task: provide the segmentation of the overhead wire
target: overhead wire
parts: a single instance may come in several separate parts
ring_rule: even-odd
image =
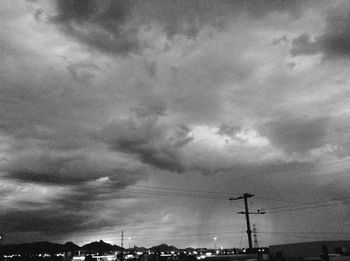
[[[134,240],[158,239],[169,239],[192,237],[206,236],[210,236],[215,235],[220,237],[220,239],[229,238],[233,236],[220,236],[220,235],[240,234],[237,237],[232,237],[234,238],[240,238],[241,242],[240,245],[241,247],[243,233],[244,231],[244,227],[241,231],[223,231],[219,232],[197,233],[174,234],[167,236],[153,236],[135,235],[126,231],[125,236],[130,236]],[[325,238],[326,236],[343,235],[348,235],[347,233],[339,232],[307,232],[287,231],[283,232],[273,231],[260,231],[256,233],[263,234],[270,234],[276,236],[280,236],[298,238]],[[122,233],[118,231],[111,232],[113,233],[108,233],[107,236],[119,235]]]
[[[349,197],[345,197],[341,199],[335,199],[337,200],[336,202],[334,198],[333,200],[323,201],[311,202],[303,204],[290,206],[280,207],[278,207],[267,209],[266,213],[277,213],[295,211],[301,210],[305,210],[319,208],[335,206],[339,207],[344,205],[350,203],[350,200],[345,200]]]
[[[152,190],[151,192],[165,193],[191,193],[204,194],[207,196],[212,195],[239,196],[244,193],[234,194],[230,192],[216,191],[199,190],[176,188],[156,186],[134,185],[128,183],[118,182],[112,186],[110,185],[101,183],[94,187],[86,182],[79,179],[75,179],[68,177],[60,177],[51,175],[29,172],[7,171],[7,172],[11,173],[24,175],[28,176],[33,177],[33,180],[40,179],[44,183],[50,185],[50,183],[55,186],[78,187],[87,187],[90,189],[97,190],[101,187],[101,191],[108,191],[117,189],[128,190],[137,190],[132,188],[138,188],[147,189],[147,191]],[[294,203],[298,203],[298,201],[294,201],[282,199],[264,197],[260,196],[256,196],[255,198],[264,200],[273,201],[287,202]],[[138,190],[143,192],[145,190]],[[27,181],[30,182],[30,180]]]
[[[78,193],[86,190],[99,192],[101,197],[105,194],[109,194],[113,193],[118,194],[125,194],[152,197],[158,197],[162,196],[167,197],[180,197],[219,200],[227,200],[228,195],[232,196],[232,193],[228,192],[211,191],[187,189],[153,186],[133,185],[125,183],[110,184],[82,182],[77,179],[68,178],[66,179],[60,177],[30,172],[12,172],[33,177],[33,180],[39,179],[43,180],[43,183],[55,186],[60,186],[74,188],[78,189]],[[336,200],[342,200],[345,198],[334,199],[327,201],[301,202],[292,200],[280,199],[258,196],[254,198],[270,201],[276,201],[292,203],[301,203],[297,204],[281,206],[264,209],[266,213],[275,213],[308,209],[340,205],[345,202],[333,202]],[[81,188],[83,191],[79,191]]]

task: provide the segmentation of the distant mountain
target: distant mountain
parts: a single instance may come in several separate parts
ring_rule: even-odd
[[[129,250],[134,250],[140,252],[144,252],[148,250],[148,249],[144,247],[134,246],[133,248],[129,248]]]
[[[164,244],[159,244],[161,245],[151,247],[149,250],[153,252],[165,252],[174,251],[178,251],[178,249],[174,246],[170,245],[170,246],[166,244],[162,243]]]
[[[0,250],[1,254],[18,254],[22,255],[35,254],[41,254],[45,253],[50,254],[55,254],[69,251],[84,250],[91,252],[96,252],[103,253],[113,251],[117,251],[121,249],[118,245],[111,245],[101,240],[98,242],[93,242],[80,247],[72,242],[67,242],[64,244],[60,244],[52,243],[45,241],[41,242],[27,243],[19,244],[3,245]]]
[[[65,244],[61,244],[53,243],[45,241],[39,242],[18,244],[4,245],[1,247],[0,252],[7,255],[14,254],[28,255],[29,254],[41,254],[45,253],[50,254],[54,254],[61,253],[69,251],[84,250],[91,253],[92,252],[104,253],[116,251],[120,251],[121,247],[117,245],[112,245],[101,240],[86,244],[81,247],[72,242],[66,242]],[[163,243],[159,245],[148,248],[135,246],[135,247],[128,250],[134,250],[142,252],[149,250],[153,252],[164,252],[179,251],[179,249],[174,246]],[[189,247],[185,250],[192,250],[194,249]]]
[[[81,247],[72,242],[67,242],[64,244],[64,248],[69,251],[79,250]]]
[[[116,245],[112,245],[101,240],[100,241],[92,242],[88,244],[82,246],[82,249],[85,250],[92,251],[96,251],[100,253],[114,251],[118,251],[122,248],[121,247]]]

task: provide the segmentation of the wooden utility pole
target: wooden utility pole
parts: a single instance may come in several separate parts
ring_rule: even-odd
[[[265,212],[263,211],[258,210],[257,212],[249,212],[248,205],[248,198],[250,198],[254,196],[253,194],[245,193],[243,195],[235,198],[229,198],[229,200],[233,200],[244,199],[245,209],[245,211],[238,212],[238,214],[244,214],[246,218],[247,231],[249,248],[253,248],[252,239],[252,235],[251,237],[252,232],[250,227],[250,223],[249,214],[265,214]]]

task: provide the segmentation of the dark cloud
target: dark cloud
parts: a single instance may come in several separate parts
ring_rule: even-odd
[[[27,173],[22,176],[17,178],[22,189],[28,188],[33,191],[27,194],[27,198],[23,197],[13,200],[10,207],[0,212],[0,218],[5,221],[1,223],[0,228],[3,233],[10,234],[20,234],[16,237],[23,239],[26,233],[35,234],[36,240],[47,240],[51,238],[68,240],[70,235],[76,235],[78,233],[87,233],[94,230],[101,231],[101,229],[111,230],[111,227],[123,224],[127,224],[134,210],[132,205],[121,206],[117,209],[111,208],[107,208],[109,204],[113,205],[116,201],[131,198],[135,198],[135,192],[131,195],[123,193],[124,189],[130,184],[124,183],[122,179],[114,177],[115,178],[98,180],[91,182],[71,181],[67,179],[61,180],[57,177],[53,177],[54,181],[45,177],[30,173],[30,179]],[[47,195],[40,192],[40,189],[45,189],[52,193],[58,193],[54,196],[50,195],[46,198]],[[33,195],[38,187],[42,199],[38,201]],[[6,181],[14,182],[13,176]],[[17,182],[9,183],[16,186]],[[142,212],[147,213],[146,208]],[[64,193],[59,193],[63,189]],[[138,209],[142,209],[141,205]],[[118,219],[114,218],[118,215]]]
[[[118,187],[121,189],[138,181],[146,177],[145,173],[139,173],[137,163],[130,163],[126,160],[118,157],[110,156],[106,158],[100,156],[96,154],[92,154],[85,152],[74,154],[64,152],[65,156],[43,150],[39,153],[26,153],[22,154],[16,151],[16,155],[12,156],[10,161],[3,165],[4,177],[22,182],[31,182],[43,184],[56,185],[79,186],[85,188],[88,182],[93,182],[101,178],[108,178],[108,186],[112,186],[117,182],[124,185]],[[90,149],[84,149],[87,151]]]
[[[87,155],[74,155],[67,153],[63,153],[67,155],[60,155],[56,153],[49,152],[42,149],[42,152],[22,153],[16,151],[15,154],[9,162],[3,166],[7,172],[7,176],[11,178],[20,180],[56,184],[75,184],[94,179],[100,177],[102,171],[107,174],[103,169],[99,167],[88,158]]]
[[[6,222],[2,228],[4,232],[10,233],[16,231],[26,232],[55,233],[66,233],[70,231],[76,231],[81,225],[84,221],[84,217],[77,213],[63,213],[61,209],[47,209],[44,208],[40,209],[28,210],[28,209],[8,211],[0,214],[1,218]]]
[[[281,115],[274,119],[266,123],[260,128],[260,132],[268,138],[272,144],[288,153],[300,153],[302,154],[323,146],[327,130],[328,123],[328,119],[324,117],[316,118],[298,117],[291,115]]]
[[[180,148],[192,140],[189,134],[189,129],[183,125],[170,127],[159,123],[158,116],[138,113],[130,118],[113,122],[101,131],[101,139],[109,145],[111,149],[127,153],[135,154],[143,162],[161,169],[179,172],[184,172],[184,167],[179,152]]]
[[[348,2],[335,8],[330,10],[327,17],[325,30],[324,34],[319,37],[318,41],[322,46],[325,53],[330,57],[335,56],[350,55],[350,6]]]
[[[207,25],[220,29],[232,18],[237,17],[243,13],[247,14],[254,19],[261,19],[267,14],[273,12],[283,12],[295,15],[299,13],[302,1],[295,0],[291,1],[279,0],[268,1],[250,0],[243,0],[235,1],[225,0],[221,1],[201,0],[178,0],[154,1],[151,0],[147,1],[140,1],[140,12],[145,14],[144,19],[147,21],[156,21],[162,26],[165,33],[170,39],[179,34],[192,38],[196,37],[202,28]]]
[[[36,21],[40,21],[41,17],[43,13],[43,9],[37,9],[35,12],[34,16],[36,20]]]
[[[302,55],[313,55],[319,53],[321,49],[319,43],[310,39],[310,36],[307,34],[305,33],[299,36],[299,37],[292,40],[292,47],[290,51],[293,56]]]
[[[347,3],[343,3],[336,7],[328,10],[326,21],[326,25],[324,31],[321,35],[316,37],[312,40],[309,35],[305,33],[301,35],[297,38],[293,39],[292,43],[291,54],[295,56],[298,55],[311,55],[319,53],[323,53],[326,59],[341,57],[350,55],[350,5]]]
[[[50,174],[40,173],[20,171],[7,171],[4,176],[5,177],[11,179],[17,180],[23,182],[28,182],[54,184],[65,184],[67,185],[78,184],[86,181],[83,179],[76,178],[71,176],[60,176],[56,174],[58,173]]]
[[[315,16],[306,27],[308,34],[300,35],[300,27],[309,17],[296,21],[306,1],[228,0],[219,1],[205,0],[65,1],[59,0],[52,14],[52,2],[38,1],[34,4],[6,1],[1,18],[4,25],[1,41],[0,134],[1,194],[0,230],[6,233],[6,243],[27,240],[90,239],[115,233],[117,227],[130,228],[147,238],[151,231],[144,232],[142,227],[153,225],[151,232],[165,235],[203,230],[203,226],[212,231],[219,231],[211,223],[229,224],[232,220],[232,209],[205,199],[175,197],[177,189],[240,193],[249,192],[257,195],[252,202],[260,202],[258,195],[278,200],[267,203],[273,208],[280,198],[302,201],[341,195],[348,187],[349,128],[346,86],[347,82],[346,66],[341,67],[299,66],[297,59],[289,64],[293,71],[283,64],[289,60],[282,48],[274,48],[271,44],[292,44],[295,56],[324,52],[334,46],[325,42],[331,35],[331,24],[346,23],[329,11],[324,36],[315,37],[324,3],[306,5]],[[298,214],[296,219],[278,222],[299,228],[310,216]],[[321,225],[316,217],[307,229],[316,230]],[[278,116],[271,114],[282,109],[292,114]],[[206,239],[197,238],[193,243],[203,247]],[[67,41],[62,32],[82,45]],[[185,218],[188,222],[186,228],[178,226]],[[114,56],[132,52],[139,55]],[[315,209],[315,215],[321,216],[325,213]],[[335,217],[334,226],[343,220]],[[239,230],[240,223],[229,227]],[[327,114],[332,118],[331,126],[328,122]],[[293,42],[289,35],[297,35]],[[172,172],[186,172],[177,176]],[[182,239],[181,244],[192,243]]]
[[[160,0],[144,1],[133,0],[129,1],[100,1],[90,0],[86,1],[78,0],[57,0],[57,14],[50,20],[59,25],[68,34],[90,46],[105,52],[123,54],[137,51],[140,46],[137,34],[141,25],[156,23],[160,25],[167,36],[170,39],[179,34],[191,38],[196,37],[202,28],[207,25],[217,28],[221,28],[233,17],[241,15],[242,12],[247,13],[254,19],[260,19],[270,12],[284,12],[292,14],[295,16],[300,12],[302,1],[294,0],[275,0],[271,1],[247,0],[234,1],[226,0],[222,1],[198,0],[184,1],[186,0],[168,0],[164,1]]]
[[[288,43],[289,41],[288,37],[285,35],[279,38],[277,38],[272,41],[272,45],[278,45],[284,43]]]
[[[25,204],[20,204],[17,202],[16,207],[0,212],[0,218],[4,221],[0,226],[3,233],[19,233],[24,234],[29,232],[38,234],[45,240],[52,238],[65,238],[62,240],[67,240],[69,235],[89,231],[96,229],[100,230],[106,228],[110,228],[123,222],[122,218],[116,220],[114,215],[109,215],[106,211],[104,215],[98,215],[99,211],[103,211],[106,206],[100,203],[102,202],[96,201],[95,192],[90,191],[90,197],[87,193],[84,200],[75,201],[73,197],[67,197],[63,200],[55,200],[47,204],[40,205],[37,203],[33,203],[32,206]],[[90,200],[91,195],[95,201]],[[94,209],[94,211],[89,211],[90,209]]]
[[[126,53],[131,51],[135,51],[138,47],[135,34],[136,34],[135,29],[125,28],[124,26],[131,14],[131,9],[136,1],[127,1],[123,0],[119,1],[105,1],[101,2],[92,0],[85,1],[79,0],[71,0],[67,1],[63,0],[57,0],[57,15],[51,18],[51,20],[61,26],[64,31],[90,46],[94,47],[102,51],[116,53]]]
[[[220,173],[231,173],[236,177],[251,179],[253,182],[253,179],[257,179],[257,176],[265,180],[269,175],[280,174],[286,176],[302,172],[310,172],[314,167],[314,163],[305,162],[301,162],[295,161],[287,162],[280,160],[276,160],[276,161],[256,163],[244,163],[242,162],[232,163],[231,166],[216,166],[200,164],[195,163],[193,168],[198,171],[205,175],[212,175]]]

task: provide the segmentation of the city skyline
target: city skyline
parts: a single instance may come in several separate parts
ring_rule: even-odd
[[[304,241],[350,239],[350,193],[350,111],[349,106],[350,26],[350,5],[349,1],[247,0],[132,0],[128,1],[68,0],[2,0],[0,40],[0,231],[6,244],[46,240],[54,242],[73,241],[80,245],[99,239],[120,245],[120,232],[124,231],[125,243],[145,247],[165,243],[179,247],[247,247],[246,225],[243,200],[229,200],[250,192],[249,211],[264,215],[251,215],[250,222],[256,226],[259,246]]]

